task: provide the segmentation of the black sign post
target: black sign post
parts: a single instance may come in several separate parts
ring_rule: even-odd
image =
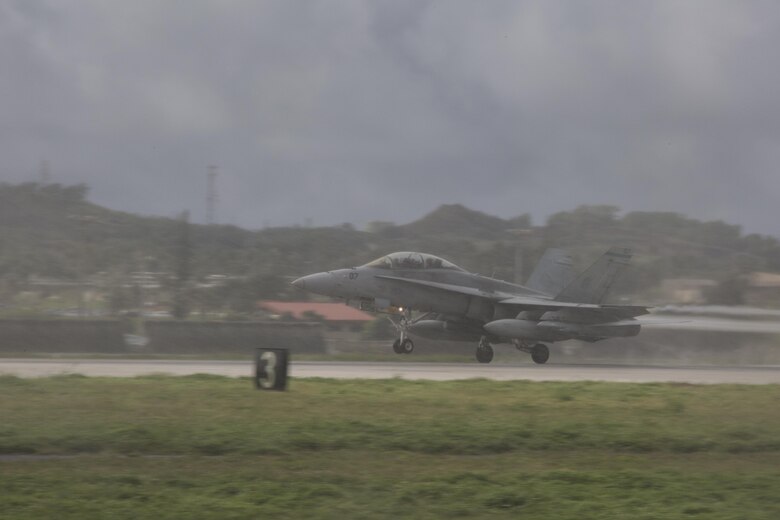
[[[257,348],[255,354],[255,385],[257,389],[283,391],[287,389],[288,370],[289,354],[287,349],[273,348]]]

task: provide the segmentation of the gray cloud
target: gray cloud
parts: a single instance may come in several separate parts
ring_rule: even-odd
[[[442,203],[459,202],[476,209],[507,217],[530,211],[539,222],[551,213],[586,203],[611,203],[629,210],[664,210],[743,224],[747,230],[780,235],[776,197],[780,184],[777,167],[780,156],[780,58],[780,4],[756,1],[558,2],[356,1],[102,2],[0,1],[0,181],[34,180],[39,160],[49,159],[55,181],[90,183],[95,201],[115,208],[170,216],[186,208],[204,218],[206,165],[219,164],[219,220],[249,227],[302,223],[307,217],[322,225],[375,220],[410,221]]]

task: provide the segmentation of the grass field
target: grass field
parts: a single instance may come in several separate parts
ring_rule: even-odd
[[[188,377],[94,378],[67,376],[39,379],[0,378],[0,502],[0,518],[261,518],[714,518],[780,518],[780,386],[703,386],[647,384],[497,382],[486,381],[436,382],[294,379],[286,394],[254,391],[250,380],[201,375]]]

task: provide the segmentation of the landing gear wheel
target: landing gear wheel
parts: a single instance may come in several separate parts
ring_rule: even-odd
[[[543,364],[547,362],[549,358],[549,350],[547,346],[541,343],[536,343],[538,344],[534,345],[531,351],[531,356],[533,361],[538,364]]]
[[[414,348],[414,344],[411,339],[406,338],[408,339],[404,339],[400,344],[400,347],[401,353],[406,354],[410,354],[413,352]]]
[[[394,352],[397,354],[402,354],[403,352],[401,349],[401,343],[400,339],[396,339],[393,343],[392,347]]]
[[[483,363],[489,363],[493,360],[494,352],[490,345],[480,345],[476,351],[476,358],[478,362]]]

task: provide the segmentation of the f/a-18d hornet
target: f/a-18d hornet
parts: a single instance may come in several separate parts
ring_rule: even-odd
[[[580,275],[574,273],[570,256],[560,249],[548,249],[524,286],[471,273],[442,258],[428,254],[412,252],[395,252],[361,266],[312,274],[293,281],[294,286],[319,294],[342,299],[365,310],[399,315],[400,319],[393,321],[400,335],[393,345],[395,353],[409,354],[415,349],[410,334],[435,340],[473,341],[477,343],[476,358],[480,363],[490,363],[494,354],[491,344],[512,343],[518,350],[530,353],[534,363],[545,364],[549,357],[548,343],[573,339],[593,342],[609,338],[636,336],[642,327],[635,317],[649,313],[645,306],[604,304],[604,300],[614,281],[629,263],[631,250],[623,248],[611,248]]]

